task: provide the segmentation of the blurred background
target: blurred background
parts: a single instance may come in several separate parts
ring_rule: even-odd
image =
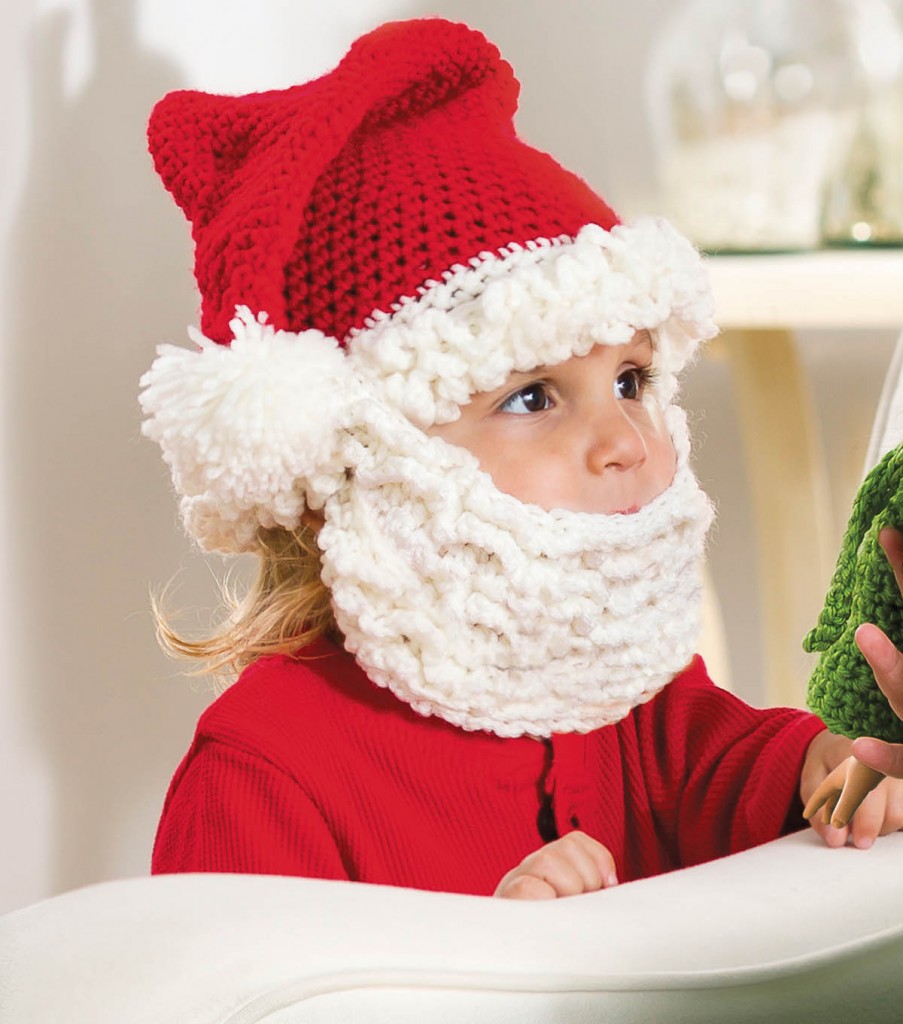
[[[672,103],[685,54],[701,41],[692,19],[706,16],[705,4],[676,5],[674,0],[555,0],[449,0],[428,5],[414,0],[333,0],[329,4],[287,0],[8,0],[0,11],[0,120],[5,158],[0,163],[0,293],[2,297],[2,491],[0,495],[0,819],[6,823],[0,865],[0,912],[91,882],[147,872],[155,825],[167,785],[210,693],[157,651],[149,609],[149,593],[175,577],[175,603],[203,615],[215,605],[220,560],[201,557],[183,538],[159,451],[141,437],[136,385],[160,341],[182,342],[196,315],[189,230],[154,175],[145,150],[144,127],[151,104],[168,90],[187,87],[231,93],[288,86],[332,68],[356,36],[384,20],[437,13],[478,27],[499,45],[523,82],[519,132],[588,179],[624,216],[668,211],[708,162],[702,149],[681,151],[681,141],[698,142],[737,112],[704,118],[712,83]],[[705,357],[692,369],[684,390],[697,438],[697,469],[720,510],[709,559],[721,607],[732,687],[753,703],[764,701],[755,530],[729,369],[724,359]],[[839,541],[896,331],[803,331],[794,340],[813,395],[834,486],[832,512]],[[741,217],[735,236],[708,240],[716,248],[820,244],[819,238],[751,237]],[[762,58],[743,53],[721,78],[749,99]],[[659,171],[672,156],[672,176],[666,189]],[[667,21],[680,7],[691,28]],[[811,584],[820,596],[827,579]]]

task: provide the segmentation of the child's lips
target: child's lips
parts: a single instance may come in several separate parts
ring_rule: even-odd
[[[641,506],[637,505],[635,505],[622,509],[618,509],[612,514],[621,515],[631,515],[637,513],[640,509]]]

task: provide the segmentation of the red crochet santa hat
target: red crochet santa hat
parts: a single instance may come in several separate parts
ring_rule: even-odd
[[[471,393],[498,386],[510,372],[584,353],[595,343],[623,343],[639,328],[657,330],[659,367],[671,378],[712,328],[707,283],[693,248],[662,221],[625,227],[585,182],[518,138],[512,123],[519,89],[511,68],[479,32],[438,18],[387,24],[358,40],[335,70],[316,80],[290,89],[231,98],[181,90],[162,99],[149,120],[149,144],[157,171],[192,224],[202,313],[196,353],[165,347],[144,380],[145,432],[160,442],[183,499],[207,510],[185,519],[204,547],[248,548],[257,524],[293,526],[304,506],[323,500],[312,480],[335,460],[335,437],[346,405],[337,396],[359,394],[361,381],[421,426],[452,419]]]

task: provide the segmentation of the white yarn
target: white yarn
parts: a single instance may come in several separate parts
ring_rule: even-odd
[[[141,406],[148,416],[142,431],[160,444],[180,498],[184,527],[207,549],[239,551],[252,549],[258,526],[296,527],[305,504],[317,509],[344,477],[345,466],[338,458],[337,443],[362,393],[348,360],[336,341],[313,329],[299,334],[273,330],[262,313],[256,319],[246,307],[240,307],[230,325],[235,337],[228,348],[191,331],[197,350],[162,345],[150,370],[142,378]]]
[[[143,381],[144,434],[159,442],[171,471],[186,531],[206,550],[253,551],[258,527],[296,527],[305,508],[320,508],[354,466],[340,450],[348,425],[366,420],[368,404],[383,401],[421,427],[455,419],[472,393],[498,387],[510,373],[586,354],[595,343],[618,344],[628,341],[638,328],[654,330],[658,393],[665,403],[673,398],[677,374],[701,340],[714,334],[708,279],[694,248],[664,221],[648,219],[607,231],[590,223],[573,239],[538,240],[475,258],[468,267],[457,267],[384,313],[376,312],[365,330],[351,332],[348,354],[319,331],[277,331],[266,323],[266,314],[240,307],[231,325],[234,335],[230,346],[217,345],[193,331],[196,350],[163,345]]]
[[[436,715],[462,728],[489,730],[503,736],[591,730],[615,721],[660,690],[689,662],[698,641],[703,543],[713,511],[688,465],[689,447],[684,413],[672,405],[664,414],[678,454],[674,481],[664,492],[634,515],[603,515],[543,510],[500,492],[468,451],[425,434],[379,402],[368,421],[348,435],[344,456],[354,475],[327,500],[319,542],[323,555],[323,578],[331,592],[336,620],[351,651],[370,678],[425,715]]]
[[[420,427],[453,421],[471,394],[498,388],[512,371],[526,371],[586,354],[596,344],[625,344],[638,329],[659,330],[656,361],[661,399],[670,402],[676,388],[676,377],[701,341],[714,335],[713,302],[699,254],[687,240],[663,220],[648,218],[607,231],[594,224],[585,225],[572,240],[569,236],[506,247],[499,254],[486,253],[466,266],[452,267],[439,282],[428,282],[415,297],[403,299],[391,312],[373,315],[364,330],[352,332],[348,343],[358,373],[375,382],[387,401]]]
[[[714,332],[706,274],[693,247],[663,222],[647,221],[608,232],[589,224],[573,239],[541,240],[483,256],[431,283],[351,337],[349,355],[319,331],[279,332],[245,308],[238,308],[231,346],[220,346],[194,332],[195,351],[164,345],[143,381],[144,432],[159,443],[171,468],[186,528],[206,549],[251,550],[259,526],[295,528],[305,507],[324,508],[323,573],[346,644],[371,678],[426,715],[435,714],[462,728],[491,730],[504,736],[590,730],[621,718],[664,686],[693,655],[699,627],[699,566],[711,509],[688,466],[689,446],[684,415],[672,402],[678,372],[701,340]],[[659,396],[677,452],[676,478],[666,491],[634,515],[599,515],[543,510],[500,492],[470,453],[418,428],[455,419],[472,393],[502,385],[509,373],[584,355],[597,343],[622,344],[644,327],[654,333]]]

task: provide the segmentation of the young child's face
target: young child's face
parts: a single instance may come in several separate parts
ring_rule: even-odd
[[[667,488],[675,472],[675,451],[658,405],[645,391],[654,387],[651,370],[653,347],[649,334],[641,330],[627,345],[596,345],[587,355],[527,372],[514,372],[499,389],[474,395],[455,422],[432,427],[429,432],[471,451],[500,490],[547,510],[555,509],[606,514],[635,512]]]

